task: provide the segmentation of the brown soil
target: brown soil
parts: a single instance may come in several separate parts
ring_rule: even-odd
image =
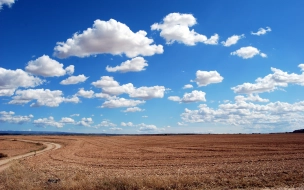
[[[5,159],[5,158],[23,154],[34,151],[42,149],[44,147],[43,144],[26,142],[18,141],[11,138],[9,139],[0,138],[0,152],[8,156],[1,159]],[[20,138],[19,136],[18,138]]]
[[[102,136],[49,136],[43,137],[39,136],[25,137],[25,139],[60,143],[64,146],[60,149],[48,152],[44,154],[26,159],[2,173],[16,176],[9,179],[0,174],[0,183],[4,189],[27,188],[34,183],[36,189],[155,189],[257,189],[295,187],[302,189],[304,182],[304,134],[271,134],[269,135],[196,135],[174,136],[114,136],[110,137]],[[21,180],[29,183],[16,185],[14,181]]]

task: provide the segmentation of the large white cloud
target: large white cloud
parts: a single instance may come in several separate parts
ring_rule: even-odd
[[[8,5],[6,6],[11,7],[14,2],[15,4],[15,0],[0,0],[0,12],[2,8],[3,6],[4,5]]]
[[[206,101],[205,97],[206,93],[201,91],[200,91],[195,90],[190,93],[185,93],[182,98],[181,98],[177,96],[169,96],[168,98],[169,100],[178,102],[183,103],[188,103],[195,102]]]
[[[5,111],[1,111],[0,114],[0,122],[11,123],[17,124],[21,124],[25,123],[30,122],[33,117],[33,115],[29,114],[31,115],[25,116],[15,115],[15,113],[11,111],[7,112]]]
[[[82,75],[75,76],[71,76],[66,79],[62,80],[60,83],[60,84],[65,85],[77,84],[83,82],[84,82],[89,78],[87,77],[86,76],[82,74]]]
[[[31,87],[35,87],[42,84],[44,81],[27,73],[20,69],[14,70],[8,70],[0,67],[0,96],[9,96],[13,95],[13,94],[17,88],[21,87],[26,88]]]
[[[246,46],[248,47],[242,47],[239,49],[233,52],[231,52],[231,55],[236,55],[244,59],[247,59],[252,58],[257,55],[259,55],[264,58],[268,56],[266,54],[261,52],[257,48],[250,46]]]
[[[294,103],[292,104],[284,102],[273,102],[266,104],[256,104],[245,101],[239,100],[234,103],[230,103],[220,104],[217,109],[210,108],[205,104],[199,105],[197,110],[191,110],[186,108],[184,112],[180,115],[184,122],[196,123],[199,122],[205,122],[220,123],[230,125],[238,125],[246,127],[262,128],[270,128],[279,127],[290,128],[296,128],[301,126],[304,121],[304,101]]]
[[[103,21],[98,19],[94,21],[93,27],[83,31],[82,33],[75,33],[72,38],[68,38],[66,42],[57,42],[57,45],[54,49],[54,56],[61,58],[65,58],[71,56],[84,57],[92,55],[107,53],[115,55],[119,55],[124,54],[129,57],[135,57],[139,55],[146,56],[150,56],[155,54],[159,54],[163,53],[163,46],[153,44],[153,40],[146,37],[147,33],[145,31],[141,30],[135,33],[131,31],[128,26],[113,19],[111,19],[108,21]]]
[[[252,35],[257,35],[258,36],[266,34],[266,33],[271,31],[271,28],[270,27],[266,27],[266,29],[262,28],[258,28],[260,29],[255,33],[256,32],[251,32]]]
[[[293,73],[289,74],[279,69],[274,68],[270,68],[273,73],[268,75],[263,78],[259,78],[254,81],[257,83],[244,83],[240,85],[231,88],[235,93],[239,93],[248,94],[257,93],[270,92],[275,90],[279,88],[280,87],[287,87],[289,83],[290,84],[295,84],[299,85],[304,86],[304,75],[303,70],[301,75]],[[301,64],[299,66],[301,69]]]
[[[137,100],[128,99],[122,98],[114,98],[116,99],[111,99],[104,102],[101,107],[104,108],[111,108],[128,107],[133,107],[138,105],[141,104],[145,103],[145,101]]]
[[[128,83],[123,85],[118,85],[120,84],[116,81],[115,81],[113,77],[106,76],[102,76],[100,80],[91,83],[93,85],[98,88],[102,88],[103,93],[109,94],[110,95],[114,95],[127,94],[132,98],[138,98],[146,100],[148,99],[155,98],[163,98],[164,94],[166,90],[164,86],[154,86],[150,87],[142,86],[144,87],[135,88],[132,83]]]
[[[219,83],[223,81],[221,80],[225,79],[216,71],[202,71],[198,70],[196,73],[196,79],[194,81],[196,82],[198,86],[206,86],[213,83]]]
[[[52,90],[46,89],[29,89],[25,90],[17,90],[15,94],[9,104],[17,104],[21,105],[26,104],[32,101],[36,101],[29,106],[34,107],[45,106],[52,107],[57,107],[63,102],[69,102],[78,103],[80,99],[74,97],[70,98],[64,98],[63,95],[62,91],[58,90],[50,91]]]
[[[128,60],[122,63],[121,64],[120,66],[112,67],[107,66],[106,69],[109,72],[119,72],[123,73],[130,72],[139,72],[145,70],[145,67],[148,66],[148,65],[145,59],[141,57],[136,57],[131,60]]]
[[[199,42],[201,42],[207,44],[217,44],[218,42],[219,36],[216,34],[209,39],[204,35],[198,33],[193,30],[194,29],[190,30],[189,27],[191,27],[197,24],[196,19],[192,14],[170,13],[164,18],[162,23],[155,23],[151,26],[151,30],[161,30],[160,35],[162,37],[166,40],[167,44],[171,44],[175,42],[182,43],[192,46]]]
[[[45,55],[44,55],[32,61],[29,61],[25,69],[26,71],[35,75],[38,75],[46,77],[51,77],[58,76],[56,77],[62,76],[68,73],[71,74],[74,72],[74,66],[70,66],[65,69],[63,69],[63,64],[60,63],[55,60],[51,59],[49,56]]]
[[[241,35],[234,35],[230,37],[225,41],[223,41],[220,43],[224,45],[222,46],[228,47],[235,44],[241,39],[245,37],[245,35],[243,34]]]

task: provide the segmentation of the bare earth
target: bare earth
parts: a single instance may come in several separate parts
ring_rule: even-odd
[[[10,157],[27,153],[33,151],[38,150],[43,148],[43,144],[38,144],[30,142],[18,141],[14,139],[11,138],[9,139],[0,138],[0,153],[3,153]]]
[[[0,159],[0,172],[1,172],[9,167],[12,161],[21,159],[26,158],[33,156],[37,156],[47,151],[54,150],[55,150],[61,147],[61,145],[60,144],[45,142],[38,142],[27,140],[20,139],[16,140],[12,140],[6,140],[7,143],[6,143],[1,144],[1,147],[2,148],[6,146],[2,146],[7,144],[8,143],[11,142],[13,146],[7,146],[10,147],[16,147],[16,149],[15,150],[11,149],[11,151],[8,151],[10,156],[9,157]],[[31,146],[26,146],[29,144],[36,145],[36,147],[35,148]],[[21,147],[26,147],[23,149],[19,148]]]
[[[44,136],[25,136],[21,138],[36,141],[54,142],[62,145],[62,148],[33,157],[26,158],[3,172],[0,176],[0,188],[6,189],[23,188],[27,189],[32,184],[36,184],[35,189],[147,189],[270,189],[279,189],[290,188],[303,189],[304,179],[304,134],[270,134],[268,135],[193,135],[171,136]],[[20,180],[20,177],[25,182],[17,185],[13,180]],[[5,175],[14,177],[4,178]]]

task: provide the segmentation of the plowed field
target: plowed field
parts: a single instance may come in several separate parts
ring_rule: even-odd
[[[26,136],[17,138],[62,143],[62,148],[35,157],[27,158],[4,172],[8,175],[21,171],[28,174],[22,178],[29,183],[17,187],[26,187],[34,183],[37,187],[51,189],[66,189],[78,187],[80,189],[140,189],[144,188],[149,189],[230,189],[245,188],[249,189],[291,187],[303,187],[304,181],[304,134],[264,134],[259,135],[191,135],[169,136],[48,136],[44,137],[38,136]],[[18,176],[6,180],[1,174],[0,179],[3,188],[17,188],[12,180],[17,180]]]
[[[0,138],[0,153],[6,154],[8,158],[9,157],[19,155],[33,151],[36,151],[44,148],[43,144],[39,143],[35,143],[27,142],[17,141],[13,139],[8,139]]]

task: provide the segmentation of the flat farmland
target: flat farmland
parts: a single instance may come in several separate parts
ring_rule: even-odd
[[[303,189],[304,181],[304,134],[252,134],[248,135],[188,135],[148,136],[18,136],[12,138],[49,142],[55,142],[61,144],[62,148],[33,157],[18,161],[0,175],[0,188],[7,189],[129,189],[238,189],[293,188]],[[12,136],[2,136],[1,139],[7,138]]]
[[[18,141],[14,139],[0,138],[0,153],[4,154],[8,157],[16,156],[17,155],[24,154],[30,152],[36,151],[41,149],[44,148],[43,144],[39,143],[34,143],[28,142]]]

